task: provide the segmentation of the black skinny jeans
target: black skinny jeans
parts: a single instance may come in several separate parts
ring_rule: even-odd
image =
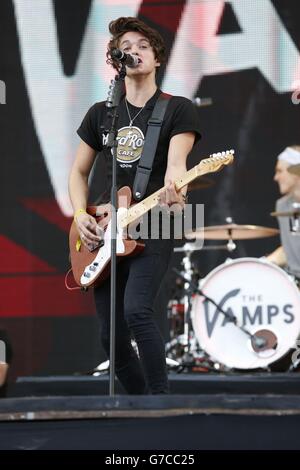
[[[146,245],[143,251],[135,257],[123,259],[117,265],[116,321],[116,342],[115,365],[116,375],[128,394],[156,394],[169,392],[164,342],[153,316],[153,306],[163,278],[166,273],[173,250],[173,240],[149,240],[145,241]],[[94,290],[96,308],[101,324],[101,339],[105,352],[109,357],[110,339],[110,278],[99,287]],[[131,332],[137,344],[140,358],[139,359],[131,343]]]

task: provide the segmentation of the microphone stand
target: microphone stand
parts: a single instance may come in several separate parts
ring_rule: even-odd
[[[211,302],[217,309],[218,311],[222,313],[227,320],[231,322],[239,329],[248,336],[258,349],[263,348],[267,342],[265,338],[253,334],[241,325],[238,324],[238,320],[236,316],[227,312],[218,304],[210,297],[205,294],[192,280],[186,278],[180,271],[175,268],[173,268],[177,275],[179,276],[189,284],[189,291],[193,294],[197,293],[201,296],[207,301]]]
[[[109,384],[109,395],[114,397],[115,391],[115,328],[116,306],[116,276],[117,224],[117,212],[118,208],[117,193],[117,131],[118,133],[117,125],[119,116],[118,113],[118,107],[120,103],[122,95],[124,94],[124,81],[126,74],[126,68],[124,64],[121,64],[121,68],[118,75],[111,82],[106,103],[107,107],[112,109],[110,115],[112,118],[111,127],[108,134],[107,147],[112,149],[113,158],[112,159],[112,175],[111,198],[111,281],[110,304],[110,351]]]

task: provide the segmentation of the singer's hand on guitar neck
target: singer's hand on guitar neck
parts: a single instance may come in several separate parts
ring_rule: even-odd
[[[163,207],[166,206],[172,210],[172,211],[176,212],[179,210],[183,210],[185,203],[185,195],[184,193],[179,191],[179,192],[176,191],[174,183],[170,182],[168,182],[164,189],[160,192],[159,197],[159,205]]]
[[[97,224],[94,218],[87,213],[81,212],[75,219],[80,238],[83,244],[91,251],[98,247],[103,237],[103,231],[101,227]]]

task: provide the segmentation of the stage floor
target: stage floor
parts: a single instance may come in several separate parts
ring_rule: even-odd
[[[171,395],[128,396],[121,393],[118,386],[114,397],[108,396],[108,376],[96,377],[88,376],[20,377],[14,386],[9,386],[9,397],[0,400],[0,449],[87,450],[186,450],[299,450],[300,406],[300,373],[220,374],[202,374],[170,374]]]
[[[71,450],[151,450],[185,450],[234,450],[241,449],[245,450],[300,449],[299,433],[300,419],[300,395],[206,395],[137,396],[116,396],[112,397],[94,396],[82,396],[9,398],[0,400],[0,449],[25,450]]]
[[[190,394],[194,395],[201,394],[220,394],[224,393],[235,394],[300,394],[300,372],[294,372],[277,373],[273,372],[267,373],[233,373],[227,374],[205,373],[183,373],[179,374],[173,373],[169,374],[171,394]],[[108,395],[109,389],[109,379],[108,374],[99,377],[89,376],[58,376],[36,377],[19,377],[15,383],[10,385],[8,389],[8,397],[73,395]],[[124,390],[116,380],[116,393],[120,394],[124,394]]]

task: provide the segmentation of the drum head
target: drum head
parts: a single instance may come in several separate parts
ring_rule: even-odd
[[[195,333],[201,347],[215,360],[231,368],[246,369],[255,369],[265,367],[279,359],[294,347],[300,331],[300,294],[295,284],[283,270],[266,261],[253,258],[241,258],[223,264],[211,272],[201,284],[201,288],[205,295],[210,297],[226,311],[228,315],[236,317],[239,325],[244,326],[256,338],[262,337],[264,345],[256,344],[228,318],[227,318],[212,304],[199,295],[194,298],[192,310],[192,320]]]

